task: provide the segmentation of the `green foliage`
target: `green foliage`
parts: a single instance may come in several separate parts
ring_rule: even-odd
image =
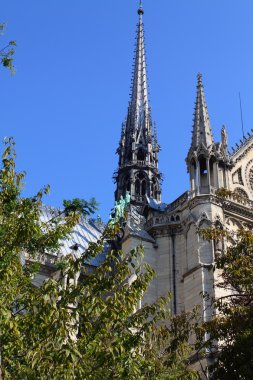
[[[13,65],[13,56],[15,52],[15,51],[14,47],[16,46],[16,42],[14,41],[10,41],[6,46],[0,49],[0,60],[3,66],[10,69],[12,74],[16,73],[15,72],[15,69]],[[5,29],[5,25],[4,23],[0,23],[0,31],[4,32],[2,31]]]
[[[76,198],[72,200],[65,200],[63,201],[63,205],[65,209],[65,214],[67,214],[67,215],[72,212],[79,212],[86,216],[87,215],[94,213],[97,209],[98,211],[98,204],[94,198],[92,198],[89,202],[85,200],[78,198]]]
[[[217,196],[224,199],[229,198],[236,201],[241,202],[246,199],[240,194],[225,188],[221,188],[217,190],[216,193]]]
[[[5,379],[26,380],[90,379],[94,380],[109,379],[197,379],[196,372],[188,370],[188,360],[191,350],[187,342],[192,330],[194,315],[184,314],[167,322],[169,318],[169,298],[161,298],[154,304],[136,310],[136,306],[154,277],[154,272],[151,267],[143,262],[143,247],[136,248],[126,255],[119,251],[109,251],[105,262],[91,273],[84,264],[101,252],[106,242],[115,240],[121,231],[119,225],[108,225],[99,241],[91,244],[78,260],[71,255],[58,260],[54,275],[43,283],[41,287],[34,287],[33,282],[40,265],[36,256],[41,253],[57,253],[61,248],[60,241],[68,236],[82,215],[89,215],[96,207],[95,201],[87,202],[83,200],[64,201],[64,208],[46,222],[41,219],[42,197],[50,190],[47,186],[30,199],[22,197],[25,173],[17,173],[15,169],[15,144],[12,139],[6,139],[0,174],[0,340],[1,369]],[[21,257],[26,254],[26,263],[22,264]],[[128,279],[134,275],[134,279],[130,284]]]
[[[215,364],[210,368],[213,374],[214,379],[230,380],[237,379],[247,380],[253,378],[253,274],[253,233],[251,229],[241,229],[232,235],[227,231],[211,229],[208,231],[204,231],[204,235],[207,239],[216,241],[225,238],[228,243],[227,248],[217,258],[216,267],[221,273],[220,282],[216,285],[222,290],[224,295],[220,298],[215,300],[213,305],[216,310],[216,314],[212,321],[207,323],[202,326],[201,333],[209,333],[211,338],[206,344],[206,347],[214,351],[216,357]],[[223,197],[234,196],[234,194],[223,194]]]

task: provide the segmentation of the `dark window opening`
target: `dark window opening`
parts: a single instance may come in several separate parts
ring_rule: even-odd
[[[135,189],[136,195],[140,195],[140,187],[141,189],[140,185],[140,181],[137,179],[135,183]]]
[[[137,155],[137,160],[140,161],[145,161],[146,157],[146,155],[143,149],[139,149],[141,150],[138,150]]]
[[[129,161],[127,162],[132,161],[132,152],[129,152],[127,156],[127,161]]]
[[[207,166],[207,161],[205,157],[204,156],[200,156],[199,158],[200,176],[199,181],[200,189],[201,193],[206,193],[208,190],[208,183]]]
[[[146,193],[146,181],[144,181],[146,180],[142,181],[141,192],[143,197]]]
[[[200,162],[200,173],[203,174],[207,174],[207,169],[206,160],[205,158],[201,158],[199,162]]]

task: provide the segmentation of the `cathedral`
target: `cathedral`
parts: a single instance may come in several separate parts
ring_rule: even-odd
[[[196,97],[192,135],[186,160],[186,167],[189,178],[189,188],[170,204],[162,203],[161,176],[158,163],[160,147],[157,138],[156,127],[152,120],[148,94],[143,17],[144,11],[141,5],[138,10],[138,20],[132,89],[126,119],[122,127],[118,150],[118,170],[113,174],[116,186],[115,201],[118,201],[128,193],[131,199],[128,215],[128,220],[122,242],[122,248],[125,253],[142,244],[145,250],[144,260],[154,268],[157,276],[142,299],[142,304],[154,302],[159,297],[171,292],[171,309],[173,314],[191,310],[198,304],[203,320],[208,320],[212,313],[210,302],[203,294],[207,294],[211,297],[219,297],[221,291],[216,286],[220,275],[214,268],[216,255],[223,250],[224,244],[205,241],[198,233],[199,229],[214,226],[235,232],[240,227],[253,228],[253,135],[248,134],[231,153],[228,149],[226,128],[222,126],[220,143],[214,141],[205,97],[202,74],[197,75]],[[88,243],[97,241],[103,232],[104,224],[97,220],[83,218],[74,230],[69,239],[63,242],[62,251],[55,255],[44,253],[38,256],[43,268],[33,281],[39,286],[46,278],[54,276],[56,259],[60,255],[72,254],[77,257],[88,248]],[[216,195],[217,189],[225,188],[240,196],[224,200]],[[104,261],[106,251],[85,265],[92,271]],[[49,220],[55,211],[52,207],[45,206],[42,211],[42,220]]]
[[[223,248],[220,243],[206,242],[198,233],[198,229],[214,226],[234,231],[241,227],[252,228],[253,224],[253,135],[248,134],[231,154],[228,149],[226,128],[221,128],[221,142],[214,142],[205,96],[202,75],[198,73],[192,135],[186,160],[186,167],[189,178],[189,188],[170,204],[162,203],[161,176],[158,165],[160,148],[157,139],[156,128],[152,120],[148,95],[148,91],[143,19],[144,11],[141,5],[138,11],[139,18],[137,30],[132,89],[126,119],[123,125],[118,150],[118,169],[114,174],[116,186],[115,199],[117,201],[128,192],[132,195],[128,222],[122,243],[123,251],[127,252],[141,243],[145,249],[145,260],[156,270],[156,276],[142,302],[152,302],[170,291],[172,295],[171,309],[174,314],[192,310],[195,305],[199,305],[201,314],[204,320],[208,320],[212,313],[208,298],[204,298],[202,294],[207,294],[211,297],[219,297],[219,290],[215,285],[219,279],[219,273],[214,269],[215,257]],[[217,189],[227,188],[240,196],[224,200],[216,195]]]
[[[228,149],[226,128],[221,129],[221,142],[214,142],[205,96],[202,75],[198,73],[197,80],[196,97],[192,135],[186,160],[186,167],[189,178],[189,188],[170,204],[162,203],[161,176],[158,165],[160,148],[157,138],[156,127],[152,120],[148,94],[143,18],[144,12],[141,4],[138,10],[138,20],[132,89],[126,119],[122,127],[118,150],[118,170],[113,174],[116,186],[115,201],[119,201],[127,192],[131,199],[128,215],[128,220],[122,242],[122,248],[125,253],[142,243],[145,250],[145,260],[156,270],[156,277],[142,300],[143,304],[154,302],[159,297],[172,292],[171,309],[174,314],[192,310],[195,305],[199,305],[203,319],[208,320],[212,312],[208,299],[202,296],[207,293],[210,297],[218,297],[220,289],[216,287],[220,275],[214,268],[216,255],[224,248],[221,243],[207,242],[198,234],[198,229],[214,226],[233,231],[241,227],[253,228],[253,134],[248,134],[231,153]],[[36,278],[36,284],[39,285],[47,278],[54,275],[56,259],[60,255],[72,254],[77,257],[86,250],[90,242],[96,242],[103,232],[104,224],[97,220],[83,218],[74,230],[69,239],[63,242],[62,251],[55,255],[41,254],[39,258],[43,268]],[[224,200],[216,195],[217,189],[227,188],[240,196]],[[106,251],[87,264],[91,272],[103,262]],[[49,220],[56,211],[52,207],[45,206],[42,211],[42,220]]]
[[[171,293],[171,310],[174,315],[184,311],[191,311],[197,304],[204,322],[209,320],[213,313],[210,302],[210,298],[221,296],[220,289],[216,286],[219,279],[219,273],[215,267],[216,256],[224,249],[225,242],[208,242],[198,233],[199,229],[214,226],[234,232],[241,227],[253,229],[253,134],[248,134],[232,152],[228,151],[227,132],[224,126],[221,130],[221,138],[219,142],[214,141],[205,97],[202,74],[197,75],[196,97],[192,135],[186,160],[186,168],[189,178],[189,188],[170,204],[163,203],[161,183],[162,176],[159,170],[159,154],[160,148],[157,137],[156,127],[152,120],[150,105],[148,97],[148,87],[145,46],[144,41],[143,8],[140,4],[138,11],[138,19],[132,88],[126,118],[122,127],[118,150],[118,168],[113,177],[116,185],[115,202],[130,195],[130,202],[127,222],[121,244],[124,253],[140,245],[144,246],[144,261],[150,264],[157,274],[141,302],[142,304],[155,302],[159,297]],[[33,281],[38,287],[47,277],[53,277],[56,270],[55,263],[59,255],[73,254],[76,258],[85,251],[90,243],[98,240],[104,229],[102,221],[83,218],[75,228],[72,234],[62,245],[62,251],[53,256],[45,253],[38,256],[43,268]],[[85,264],[91,272],[105,260],[106,249],[102,254]],[[240,196],[223,199],[217,195],[217,190],[225,188]],[[52,208],[45,206],[42,211],[42,220],[48,221],[56,211]],[[204,294],[211,297],[203,297]]]

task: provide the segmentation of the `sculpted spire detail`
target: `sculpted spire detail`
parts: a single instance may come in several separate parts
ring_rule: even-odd
[[[114,177],[117,184],[117,189],[115,193],[115,199],[119,201],[121,194],[123,198],[128,190],[131,195],[132,203],[144,203],[147,197],[152,197],[159,201],[161,197],[160,184],[160,175],[158,169],[158,157],[159,147],[157,140],[156,132],[153,132],[151,113],[148,97],[148,87],[144,35],[143,14],[144,14],[141,1],[138,11],[139,19],[137,27],[136,47],[135,54],[131,93],[126,120],[122,128],[120,143],[117,153],[119,154],[119,167]]]

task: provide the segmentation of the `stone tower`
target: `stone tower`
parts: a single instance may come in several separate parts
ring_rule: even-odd
[[[192,195],[206,194],[215,193],[220,188],[229,188],[229,170],[231,167],[231,160],[228,155],[227,136],[225,127],[222,128],[220,143],[215,143],[213,137],[208,111],[206,103],[202,79],[202,75],[198,73],[197,93],[195,107],[191,146],[186,159],[187,167],[190,174],[190,188]]]
[[[126,120],[123,124],[119,146],[117,150],[119,157],[118,169],[114,176],[117,187],[115,193],[115,199],[118,200],[122,196],[124,197],[127,191],[130,191],[132,203],[136,205],[143,205],[146,201],[147,197],[151,197],[160,203],[161,199],[161,176],[158,169],[158,160],[159,146],[157,141],[156,130],[152,123],[151,110],[149,105],[145,47],[144,40],[144,34],[143,17],[144,11],[141,4],[138,10],[139,18],[137,28],[136,45],[131,93]]]

